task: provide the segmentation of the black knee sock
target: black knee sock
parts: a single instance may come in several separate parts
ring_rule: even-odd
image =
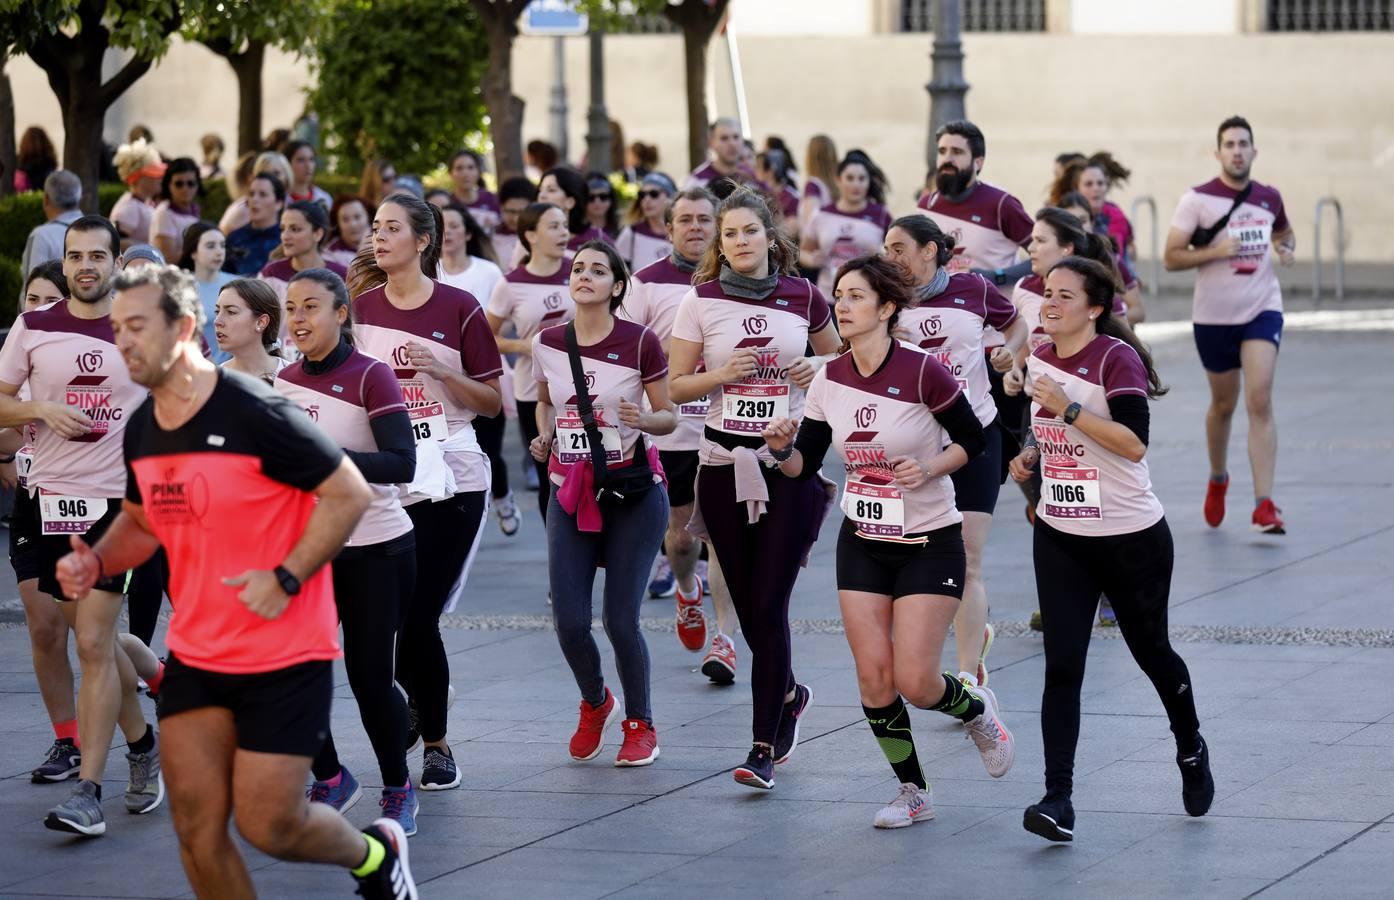
[[[891,705],[881,708],[874,708],[863,705],[863,710],[871,730],[898,779],[903,783],[915,784],[923,789],[928,787],[915,749],[909,716],[902,698],[897,696]]]
[[[966,723],[982,714],[985,708],[983,701],[958,680],[947,673],[942,673],[945,684],[945,691],[939,703],[931,707],[931,710],[945,713]]]
[[[137,754],[147,753],[154,748],[155,742],[155,735],[151,726],[148,723],[145,732],[141,738],[132,743],[128,743],[128,748],[129,752]]]

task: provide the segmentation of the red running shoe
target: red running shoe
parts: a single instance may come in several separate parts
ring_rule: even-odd
[[[637,719],[625,719],[622,724],[623,742],[615,761],[615,767],[634,767],[651,765],[661,754],[657,742],[656,732],[649,724]]]
[[[1277,508],[1271,499],[1264,499],[1256,508],[1253,514],[1251,527],[1256,532],[1281,535],[1285,533],[1284,523],[1280,516],[1281,510]]]
[[[676,588],[676,628],[679,639],[684,648],[691,652],[700,652],[706,644],[706,622],[702,607],[701,585],[698,581],[696,594],[691,597],[686,596],[680,587]]]
[[[575,759],[583,761],[594,759],[603,750],[605,729],[609,727],[620,713],[616,699],[610,690],[606,687],[604,703],[593,707],[583,699],[580,703],[580,712],[578,726],[570,741],[569,747],[571,756]]]
[[[701,672],[717,685],[728,685],[733,683],[736,675],[736,652],[731,639],[718,632],[713,638],[701,667]]]
[[[1223,482],[1215,482],[1212,477],[1208,482],[1204,506],[1204,518],[1208,525],[1213,528],[1219,527],[1225,516],[1225,497],[1229,483],[1227,474]]]

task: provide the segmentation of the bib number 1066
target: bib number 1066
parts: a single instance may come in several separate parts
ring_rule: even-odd
[[[1051,500],[1062,503],[1083,503],[1086,499],[1086,493],[1084,484],[1066,484],[1054,483],[1049,485]]]

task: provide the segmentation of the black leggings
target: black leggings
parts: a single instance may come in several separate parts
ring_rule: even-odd
[[[1117,536],[1087,537],[1066,534],[1037,519],[1034,530],[1033,552],[1039,603],[1044,628],[1045,680],[1041,714],[1047,793],[1069,795],[1072,791],[1072,774],[1080,724],[1080,696],[1089,641],[1100,594],[1105,593],[1113,605],[1121,632],[1136,662],[1152,682],[1164,706],[1174,735],[1180,740],[1193,738],[1199,730],[1191,680],[1186,665],[1170,646],[1167,629],[1168,601],[1174,554],[1172,536],[1164,518],[1142,531]]]
[[[439,629],[439,619],[474,552],[487,507],[485,491],[464,492],[438,502],[418,502],[405,508],[416,530],[416,583],[407,606],[398,640],[397,680],[417,706],[422,736],[430,744],[445,739],[449,666]]]
[[[537,401],[526,401],[518,400],[516,404],[521,435],[528,461],[532,463],[537,471],[539,484],[538,495],[539,510],[545,523],[546,520],[551,488],[550,481],[547,470],[547,463],[538,463],[531,455],[528,449],[531,442],[539,433],[536,418]]]
[[[827,500],[820,481],[791,479],[762,467],[769,494],[767,510],[757,523],[749,525],[746,504],[735,501],[734,466],[700,466],[696,497],[744,635],[752,654],[753,741],[773,745],[786,696],[794,689],[788,610],[792,592],[805,556],[818,534]]]
[[[404,750],[408,724],[405,704],[394,683],[394,654],[404,603],[412,593],[417,567],[414,536],[410,533],[380,544],[346,548],[332,562],[334,593],[343,632],[344,662],[363,725],[375,753],[385,787],[406,786],[409,776]],[[340,763],[331,733],[311,765],[317,781],[331,779],[340,772]]]
[[[495,500],[505,497],[509,491],[508,465],[503,456],[502,447],[506,424],[506,417],[502,411],[497,416],[491,417],[477,416],[473,421],[476,436],[481,448],[489,459],[491,467],[491,495]]]
[[[168,587],[168,565],[164,551],[161,547],[150,559],[132,571],[127,588],[127,597],[130,633],[140,639],[147,647],[151,646],[163,600]]]

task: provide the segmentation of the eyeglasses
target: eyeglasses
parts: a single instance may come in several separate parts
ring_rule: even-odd
[[[601,201],[610,202],[614,196],[610,193],[600,193],[598,194],[589,194],[589,201],[592,202]]]
[[[175,180],[171,181],[171,186],[175,188],[194,188],[198,186],[198,182],[195,180],[184,180]]]
[[[637,195],[642,199],[657,199],[666,196],[664,192],[654,189],[656,190],[641,190]]]

